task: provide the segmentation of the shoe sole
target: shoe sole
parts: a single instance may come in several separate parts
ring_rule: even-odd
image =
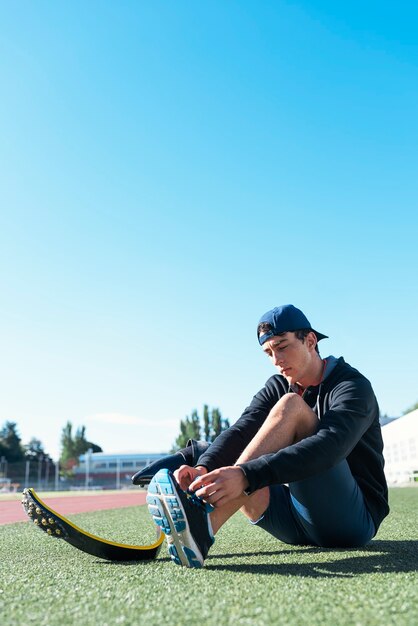
[[[146,500],[148,505],[148,509],[154,520],[155,524],[159,526],[166,536],[169,554],[174,563],[191,568],[202,568],[204,561],[203,557],[191,534],[185,512],[180,499],[177,495],[176,487],[167,469],[161,469],[153,478],[148,488],[148,494]]]

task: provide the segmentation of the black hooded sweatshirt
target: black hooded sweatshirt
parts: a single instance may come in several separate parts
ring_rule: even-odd
[[[348,364],[340,357],[327,377],[317,386],[306,388],[302,398],[315,412],[319,419],[316,433],[296,443],[278,451],[241,464],[249,483],[248,493],[269,485],[299,481],[326,471],[345,459],[364,496],[366,505],[372,516],[376,530],[389,511],[387,486],[384,473],[383,444],[379,419],[379,408],[370,383],[362,374]],[[237,422],[219,435],[210,447],[199,459],[198,464],[204,466],[210,471],[220,467],[233,465],[260,428],[273,407],[284,394],[292,391],[286,379],[280,375],[273,375],[257,394]]]

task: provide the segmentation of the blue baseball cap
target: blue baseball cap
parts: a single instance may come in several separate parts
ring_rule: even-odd
[[[286,332],[292,332],[303,329],[310,329],[316,336],[318,341],[329,337],[313,329],[309,321],[301,310],[290,304],[286,304],[272,309],[266,313],[260,318],[259,323],[267,323],[271,325],[272,329],[264,333],[257,338],[261,346],[273,336],[276,336]]]

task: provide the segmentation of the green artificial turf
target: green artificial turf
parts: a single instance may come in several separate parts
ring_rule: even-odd
[[[289,625],[418,626],[418,488],[391,489],[391,515],[384,522],[377,536],[367,548],[359,550],[337,550],[287,546],[275,540],[262,530],[249,526],[241,515],[237,515],[222,528],[202,571],[176,567],[167,557],[165,543],[156,561],[133,563],[114,563],[102,561],[77,550],[63,541],[48,537],[29,522],[0,527],[0,621],[3,626],[41,625],[46,626],[64,626],[77,624],[81,626],[134,625],[208,626],[241,625],[257,626],[277,624]],[[154,541],[155,531],[144,506],[70,516],[72,521],[85,530],[111,540],[132,544],[142,544]]]

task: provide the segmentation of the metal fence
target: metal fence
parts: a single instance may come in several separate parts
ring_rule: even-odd
[[[97,472],[91,471],[87,468],[81,472],[79,467],[74,473],[64,472],[59,463],[48,459],[41,459],[27,460],[17,463],[10,463],[2,457],[0,461],[0,493],[20,492],[25,488],[31,487],[38,491],[84,490],[105,489],[118,489],[139,488],[132,485],[131,477],[134,471],[124,471],[119,462],[113,470],[108,469],[103,472]]]
[[[19,491],[26,487],[33,487],[39,490],[59,490],[61,481],[59,464],[48,458],[44,459],[27,460],[16,463],[9,463],[3,456],[0,460],[0,491]]]

